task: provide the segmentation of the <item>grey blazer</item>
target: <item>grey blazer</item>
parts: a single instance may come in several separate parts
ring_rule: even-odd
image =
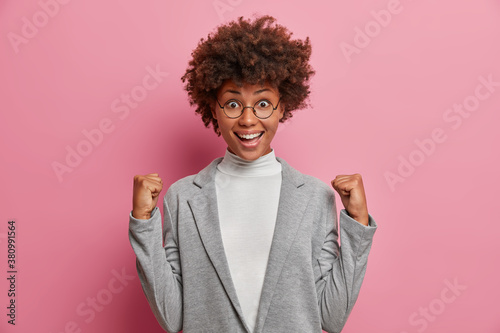
[[[282,158],[277,158],[282,165],[282,180],[277,219],[256,321],[255,333],[268,332],[328,332],[341,332],[358,296],[365,272],[376,224],[370,215],[369,226],[365,226],[350,218],[343,209],[340,213],[341,248],[338,243],[338,231],[334,193],[330,186],[311,176],[302,174],[290,166]],[[145,295],[160,325],[168,332],[232,332],[242,332],[251,333],[243,317],[225,255],[219,225],[215,181],[216,166],[223,158],[218,158],[197,174],[186,177],[172,184],[164,198],[164,214],[163,231],[159,209],[155,208],[149,220],[139,220],[129,215],[129,236],[132,247],[137,257],[137,269]]]

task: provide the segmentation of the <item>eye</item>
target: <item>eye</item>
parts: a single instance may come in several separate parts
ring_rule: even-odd
[[[226,102],[225,107],[227,107],[229,109],[236,109],[240,107],[240,103],[238,101],[234,100],[228,100],[230,101]]]
[[[257,107],[262,109],[269,108],[272,104],[267,100],[262,100],[258,102],[257,103]]]

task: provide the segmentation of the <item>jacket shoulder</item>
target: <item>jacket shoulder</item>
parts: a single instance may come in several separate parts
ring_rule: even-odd
[[[321,195],[325,195],[329,196],[334,194],[332,187],[327,184],[318,178],[311,175],[302,173],[291,166],[284,160],[282,158],[278,158],[278,159],[282,165],[283,170],[283,174],[291,178],[295,183],[298,187],[302,187],[308,191],[312,193],[317,193]]]
[[[189,175],[179,179],[170,185],[169,190],[168,188],[167,192],[181,193],[187,190],[193,186],[195,186],[193,182],[193,181],[196,176],[196,174],[192,174],[194,175]]]
[[[201,187],[214,180],[215,174],[217,164],[223,159],[219,157],[215,159],[209,164],[196,174],[189,175],[178,180],[171,184],[167,191],[166,196],[167,197],[182,195],[191,195],[195,193]]]
[[[335,196],[333,188],[321,180],[313,176],[309,175],[304,175],[305,181],[305,185],[309,193],[309,197],[314,200],[316,205],[323,207],[330,207],[335,204]]]

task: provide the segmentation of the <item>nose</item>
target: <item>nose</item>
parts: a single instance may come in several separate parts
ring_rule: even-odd
[[[252,107],[246,107],[243,109],[243,113],[239,118],[239,124],[242,126],[250,126],[254,125],[258,122],[258,118],[255,115],[253,111]]]

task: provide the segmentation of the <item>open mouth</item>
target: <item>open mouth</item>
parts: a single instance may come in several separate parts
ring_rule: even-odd
[[[250,145],[258,142],[262,136],[263,136],[264,132],[259,132],[261,133],[243,134],[234,133],[236,134],[236,135],[242,143],[246,145],[250,144]]]

